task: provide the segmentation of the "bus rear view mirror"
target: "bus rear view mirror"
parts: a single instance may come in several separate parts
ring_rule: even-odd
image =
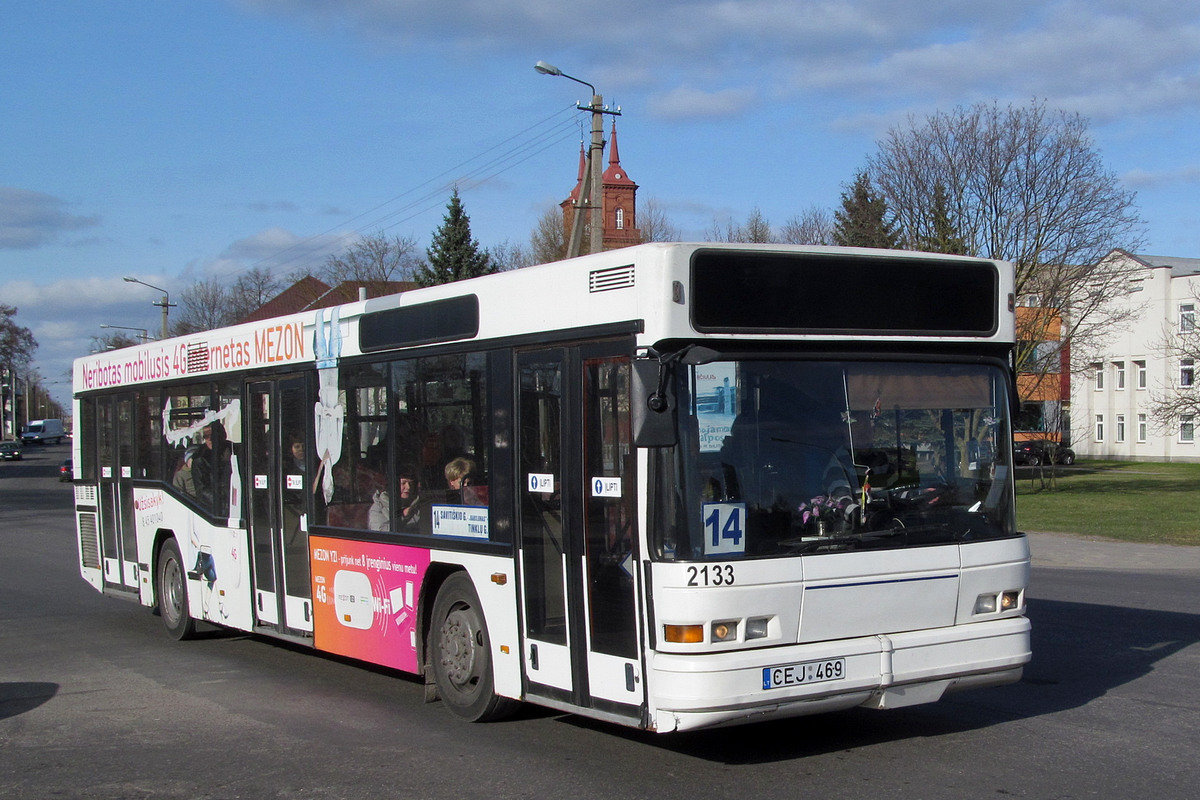
[[[661,447],[672,446],[677,443],[676,420],[676,403],[672,378],[676,363],[695,365],[708,363],[721,357],[717,351],[699,345],[690,345],[672,353],[663,356],[652,349],[647,350],[650,358],[634,360],[633,410],[634,444],[643,447]]]
[[[665,381],[660,393],[660,373],[669,368],[655,359],[638,359],[633,361],[632,412],[633,436],[635,447],[667,447],[677,444],[677,435],[675,421],[675,396],[669,381]]]

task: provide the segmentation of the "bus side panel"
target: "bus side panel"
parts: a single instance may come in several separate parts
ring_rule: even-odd
[[[511,557],[482,555],[462,552],[433,550],[431,554],[434,561],[463,567],[470,575],[484,612],[491,648],[495,692],[505,697],[522,698],[522,649],[518,625],[517,574]]]
[[[377,542],[368,542],[314,535],[310,539],[314,603],[314,643],[317,649],[412,673],[421,673],[418,645],[422,615],[418,602],[434,603],[437,589],[421,592],[432,565],[462,567],[471,577],[481,603],[491,642],[496,691],[509,697],[521,697],[520,652],[516,619],[516,582],[511,558],[478,555]]]
[[[103,591],[104,585],[101,561],[100,526],[96,486],[88,484],[74,483],[76,511],[76,528],[79,560],[81,576],[98,591]]]
[[[164,534],[175,536],[187,572],[190,615],[194,618],[249,632],[254,626],[251,585],[249,549],[246,530],[213,525],[164,490],[134,487],[134,505],[139,563],[146,566],[139,571],[140,598],[143,605],[152,606],[156,603],[154,583],[158,546]]]
[[[314,644],[318,649],[413,673],[419,671],[417,651],[418,625],[417,600],[431,559],[427,549],[382,543],[357,541],[313,535],[309,539],[314,608]]]

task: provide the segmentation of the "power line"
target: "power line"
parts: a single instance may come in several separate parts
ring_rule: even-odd
[[[330,235],[429,186],[435,185],[398,208],[338,236],[339,241],[346,241],[389,222],[383,229],[390,229],[437,207],[447,187],[462,184],[478,186],[558,144],[570,134],[575,126],[575,105],[570,105],[391,198],[319,233],[311,235],[269,256],[263,257],[239,271],[244,272],[271,262],[276,269],[302,266],[313,257],[315,248],[327,244],[323,240]],[[495,158],[461,173],[452,181],[441,180],[511,144],[507,150]],[[527,135],[532,131],[539,131],[532,136]],[[556,118],[562,119],[548,126]],[[430,203],[436,197],[439,202]]]

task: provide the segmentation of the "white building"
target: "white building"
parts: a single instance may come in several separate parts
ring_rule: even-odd
[[[1196,333],[1196,312],[1200,288],[1200,259],[1135,255],[1116,249],[1105,258],[1123,259],[1131,269],[1129,291],[1111,302],[1128,304],[1134,312],[1129,327],[1113,334],[1088,369],[1071,382],[1073,449],[1081,457],[1160,461],[1200,461],[1200,447],[1196,435],[1196,420],[1189,414],[1165,431],[1152,414],[1152,398],[1177,389],[1187,390],[1195,385],[1196,365],[1193,359],[1166,356],[1163,345],[1166,338]]]

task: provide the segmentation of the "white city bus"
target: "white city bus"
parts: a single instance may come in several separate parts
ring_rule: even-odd
[[[187,638],[198,621],[273,636],[423,676],[427,693],[467,720],[495,719],[521,700],[663,733],[860,706],[882,709],[935,701],[948,691],[1016,681],[1031,655],[1024,597],[1029,573],[1028,544],[1015,527],[1010,427],[1014,330],[1012,266],[987,260],[892,251],[763,245],[652,244],[87,356],[75,362],[75,501],[82,576],[98,590],[158,609],[171,636]]]

